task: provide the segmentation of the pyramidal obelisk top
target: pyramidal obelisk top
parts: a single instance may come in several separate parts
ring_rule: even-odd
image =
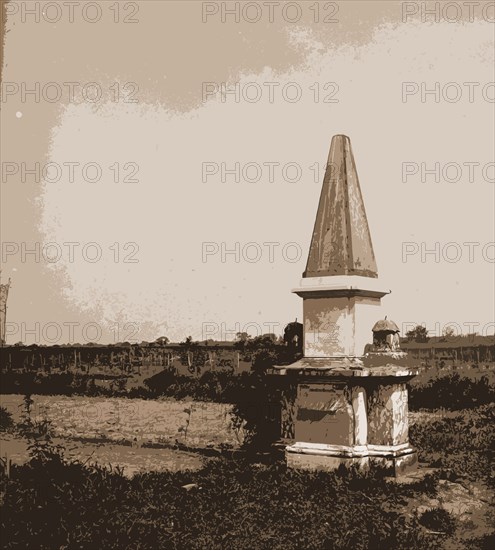
[[[354,275],[374,278],[378,278],[377,267],[354,158],[349,137],[342,135],[335,135],[332,139],[315,223],[304,278],[349,275]]]

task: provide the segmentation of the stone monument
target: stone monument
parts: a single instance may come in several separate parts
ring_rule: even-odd
[[[365,209],[349,138],[337,134],[332,140],[306,268],[298,288],[292,290],[303,299],[303,358],[295,363],[271,368],[268,374],[289,377],[294,391],[291,399],[284,399],[282,406],[282,424],[290,434],[291,443],[284,448],[288,466],[296,468],[334,469],[341,464],[365,467],[372,461],[383,467],[386,472],[397,475],[416,467],[417,455],[408,442],[408,390],[406,384],[418,371],[408,364],[407,355],[400,351],[397,325],[385,319],[379,322],[381,298],[390,292],[380,285]]]

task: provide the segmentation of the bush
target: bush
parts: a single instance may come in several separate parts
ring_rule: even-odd
[[[14,424],[11,413],[4,407],[0,407],[0,431],[6,431],[10,430],[13,426]]]
[[[8,372],[1,374],[2,392],[4,394],[14,393],[33,394],[65,395],[82,394],[91,394],[95,392],[92,382],[95,376],[84,375],[68,372],[60,373],[24,372]]]
[[[265,453],[273,450],[272,443],[280,438],[281,432],[281,381],[277,379],[277,384],[272,378],[256,373],[245,378],[245,383],[241,391],[235,395],[231,394],[234,407],[231,414],[234,428],[243,427],[244,437],[244,448],[250,453]]]
[[[472,538],[467,541],[468,548],[472,549],[483,550],[492,550],[495,546],[495,533],[491,533],[489,534],[485,534],[480,537]]]
[[[432,547],[431,536],[422,533],[414,519],[408,519],[401,510],[404,499],[424,490],[423,485],[401,486],[357,472],[304,472],[287,469],[283,464],[264,466],[224,460],[212,460],[199,472],[157,473],[140,474],[129,480],[117,472],[97,467],[88,468],[76,463],[65,464],[58,459],[47,464],[33,463],[13,469],[12,479],[6,481],[2,517],[2,540],[4,548],[79,548],[204,549],[209,548],[291,550],[324,548],[337,550],[378,548],[420,550]]]
[[[449,534],[453,534],[456,527],[456,522],[449,512],[442,508],[432,508],[423,512],[419,519],[419,523],[431,531]]]
[[[493,453],[492,449],[495,448],[495,405],[485,405],[478,408],[467,411],[431,421],[417,422],[411,426],[409,433],[411,444],[417,448],[419,453],[419,461],[427,463],[434,467],[452,469],[459,476],[465,476],[476,481],[482,480],[494,486],[494,479],[492,473]]]
[[[488,377],[484,376],[474,380],[456,373],[431,379],[423,383],[419,377],[410,384],[410,392],[409,405],[412,410],[425,408],[428,409],[434,409],[443,408],[451,410],[456,410],[466,408],[471,408],[486,404],[492,403],[495,399],[495,385],[489,381]]]

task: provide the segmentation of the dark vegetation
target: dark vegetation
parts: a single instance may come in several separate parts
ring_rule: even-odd
[[[153,398],[162,396],[178,399],[190,398],[196,400],[229,403],[235,404],[246,400],[246,396],[252,395],[255,400],[260,402],[260,393],[269,382],[263,374],[264,368],[271,364],[271,359],[261,355],[258,367],[249,373],[235,374],[227,370],[207,371],[200,376],[179,375],[171,370],[164,370],[144,381],[144,385],[128,389],[125,377],[114,377],[102,375],[91,375],[75,373],[9,372],[1,374],[2,393],[105,396],[110,397]],[[451,411],[495,402],[495,378],[494,371],[482,371],[477,366],[463,365],[459,371],[446,367],[442,369],[434,366],[427,366],[420,375],[413,379],[410,385],[409,405],[411,410],[446,408]],[[105,386],[95,383],[103,379],[111,380],[110,384]]]
[[[431,367],[434,373],[426,371],[411,382],[409,396],[409,406],[411,410],[443,408],[449,410],[456,410],[475,407],[495,402],[495,388],[494,371],[484,374],[480,373],[475,377],[469,376],[468,372],[453,372],[448,369],[444,371]],[[476,369],[469,368],[472,373]]]
[[[343,470],[332,473],[291,471],[280,463],[265,465],[239,461],[211,460],[199,472],[152,473],[126,478],[118,471],[66,461],[58,449],[48,449],[44,446],[32,444],[30,463],[12,469],[10,477],[0,476],[2,504],[1,521],[3,548],[35,548],[39,549],[80,548],[84,549],[105,548],[119,549],[128,548],[154,549],[161,548],[304,549],[317,548],[334,549],[405,548],[412,550],[432,548],[437,538],[421,528],[418,518],[405,512],[404,504],[417,494],[434,493],[436,481],[431,476],[413,485],[399,486],[372,475]]]
[[[201,471],[193,472],[139,474],[130,479],[123,476],[121,471],[65,460],[62,449],[51,442],[50,425],[30,421],[31,398],[26,395],[22,423],[17,427],[30,441],[30,461],[22,466],[13,466],[9,475],[0,472],[2,548],[70,549],[74,548],[143,549],[302,549],[397,549],[406,550],[491,548],[491,535],[469,540],[461,539],[458,521],[443,509],[433,508],[418,515],[407,505],[425,495],[435,498],[439,478],[458,475],[444,469],[411,484],[397,484],[376,475],[373,470],[365,473],[342,469],[331,473],[292,471],[282,463],[259,464],[247,460],[209,459]],[[451,440],[450,452],[458,453],[464,442],[454,436],[461,426],[452,424],[441,427],[445,440]],[[460,460],[457,465],[461,476],[463,466]]]
[[[495,490],[495,474],[494,470],[495,458],[495,404],[483,406],[450,416],[446,415],[437,419],[413,424],[410,428],[409,432],[411,444],[416,447],[419,453],[419,461],[431,466],[443,469],[448,477],[453,480],[464,477],[473,481],[482,481]]]
[[[13,428],[14,424],[11,413],[4,407],[0,407],[0,432],[7,431]]]
[[[71,549],[154,549],[158,548],[298,549],[476,549],[493,548],[493,534],[470,540],[461,539],[459,523],[445,509],[433,508],[415,516],[406,506],[422,494],[434,497],[439,478],[461,483],[470,480],[495,488],[493,472],[495,437],[493,428],[495,417],[493,372],[466,365],[458,370],[429,367],[411,383],[410,407],[417,415],[409,434],[423,464],[438,468],[437,472],[409,485],[399,485],[369,473],[341,470],[331,473],[294,471],[272,458],[260,463],[260,455],[278,431],[276,405],[280,400],[280,380],[275,387],[262,371],[272,358],[261,356],[256,371],[239,375],[221,371],[183,377],[165,369],[139,387],[127,391],[125,383],[108,388],[95,385],[94,377],[71,373],[44,374],[12,373],[2,374],[2,392],[54,393],[155,398],[160,396],[232,403],[238,423],[246,422],[247,449],[257,450],[237,460],[225,458],[207,460],[202,471],[192,472],[140,474],[129,480],[119,471],[65,460],[63,450],[52,443],[49,423],[31,421],[29,394],[25,398],[25,413],[20,424],[15,427],[9,412],[0,408],[0,431],[15,431],[29,441],[30,460],[26,465],[0,469],[0,487],[2,548]]]
[[[163,370],[154,376],[145,380],[143,386],[127,389],[125,377],[118,379],[108,377],[113,383],[107,387],[95,383],[101,376],[88,375],[73,373],[4,373],[1,378],[3,394],[17,393],[26,394],[55,395],[76,395],[137,398],[152,399],[159,397],[170,397],[178,399],[190,398],[197,400],[230,403],[238,402],[250,387],[254,384],[259,385],[265,378],[256,372],[236,374],[225,371],[207,371],[199,377],[179,375],[170,370]]]
[[[439,508],[432,508],[423,512],[419,519],[420,524],[432,531],[450,534],[454,532],[456,527],[455,522],[450,514],[445,509]]]

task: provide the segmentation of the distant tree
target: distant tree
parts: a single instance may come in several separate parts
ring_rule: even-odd
[[[252,338],[248,333],[244,332],[237,332],[236,335],[234,342],[234,349],[241,350],[239,351],[243,351],[246,349],[246,345],[250,342],[251,342]]]
[[[455,334],[455,333],[454,329],[450,326],[446,326],[443,331],[443,335],[448,338],[454,336]]]
[[[254,371],[261,372],[265,370],[266,368],[276,364],[278,356],[277,351],[278,337],[274,334],[270,333],[255,337],[249,340],[246,345],[246,352],[250,355],[252,362]]]
[[[187,336],[184,341],[179,344],[186,346],[189,346],[193,344],[192,336]]]
[[[260,342],[267,344],[276,344],[279,340],[278,336],[273,333],[266,333],[268,334],[264,334],[259,337],[258,337]]]
[[[453,340],[456,336],[456,334],[454,328],[450,326],[447,326],[443,329],[442,334],[442,341],[444,341]]]
[[[244,343],[248,341],[251,337],[247,332],[237,332],[236,335],[235,342]]]
[[[123,342],[119,342],[115,344],[117,348],[118,347],[131,347],[131,343],[127,341]]]
[[[276,346],[278,339],[276,335],[272,334],[265,334],[251,338],[246,342],[245,347],[246,351],[250,352],[254,352],[262,350],[266,351],[273,350]]]
[[[406,336],[408,341],[423,342],[428,342],[428,330],[421,325],[417,325],[416,327],[406,332]]]
[[[165,336],[164,336],[157,338],[155,341],[155,343],[161,345],[165,345],[169,344],[170,340]]]

